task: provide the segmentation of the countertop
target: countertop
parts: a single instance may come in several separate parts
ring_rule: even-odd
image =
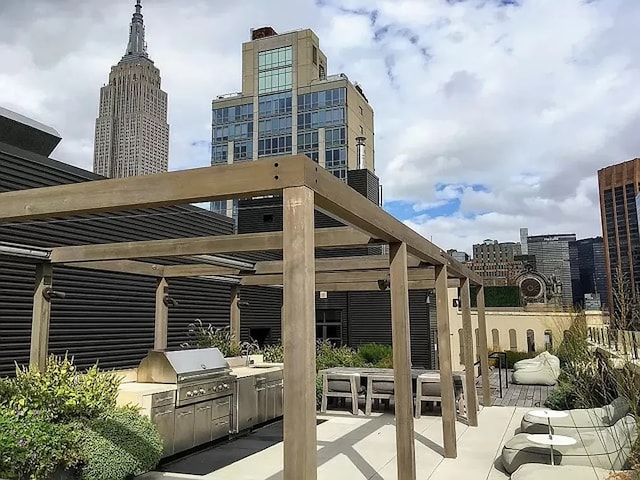
[[[166,392],[171,391],[175,391],[177,388],[175,384],[167,384],[145,383],[129,382],[127,383],[122,383],[119,388],[119,392],[127,392],[144,395],[148,395],[156,393]]]
[[[233,368],[232,373],[238,377],[236,378],[243,378],[251,376],[257,376],[265,374],[279,371],[283,370],[283,366],[279,364],[273,364],[273,366],[264,368],[264,367],[259,368],[255,367],[249,367],[245,366]]]

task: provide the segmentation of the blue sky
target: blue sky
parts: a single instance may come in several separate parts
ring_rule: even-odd
[[[582,237],[600,234],[596,170],[640,155],[640,35],[640,3],[636,0],[501,0],[284,0],[228,2],[217,0],[142,0],[149,54],[162,73],[163,89],[169,94],[170,170],[209,165],[212,97],[241,89],[241,43],[249,39],[249,28],[270,25],[280,32],[307,27],[314,29],[328,58],[328,74],[343,72],[362,86],[375,111],[375,149],[377,173],[382,182],[386,209],[443,248],[469,249],[486,237],[515,242],[520,227],[529,227],[531,234],[573,232]],[[100,88],[107,80],[110,67],[123,55],[134,1],[91,2],[34,0],[27,9],[20,0],[3,0],[0,20],[0,104],[55,127],[64,137],[53,157],[88,169],[92,167],[93,133]]]

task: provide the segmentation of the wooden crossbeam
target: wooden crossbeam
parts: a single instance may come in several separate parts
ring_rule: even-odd
[[[0,223],[56,217],[63,218],[76,215],[175,205],[238,198],[247,198],[280,193],[285,186],[304,185],[304,172],[299,163],[309,159],[304,156],[295,156],[282,159],[270,160],[215,166],[149,175],[94,181],[0,193]]]
[[[386,255],[366,255],[363,256],[323,258],[315,260],[316,272],[347,271],[370,270],[389,270],[389,257]],[[255,274],[278,274],[282,273],[282,261],[260,261],[255,264]],[[418,267],[422,263],[417,259],[412,257],[408,259],[408,267]]]
[[[130,260],[111,260],[109,261],[98,261],[74,263],[68,263],[56,264],[70,267],[102,271],[136,274],[155,277],[162,277],[165,266],[150,263]]]
[[[356,282],[354,283],[316,283],[316,291],[321,292],[346,292],[369,291],[380,291],[380,285],[376,282]],[[409,290],[431,290],[435,288],[435,280],[418,280],[416,281],[409,281],[408,286]],[[458,288],[460,284],[459,279],[448,279],[448,288]]]
[[[263,251],[276,251],[282,249],[283,232],[269,232],[233,235],[226,235],[158,240],[113,243],[63,247],[52,248],[51,257],[51,263],[63,263],[144,258],[184,256],[211,254],[224,254]],[[317,248],[364,246],[377,243],[371,237],[349,227],[316,229],[315,234],[315,240]]]
[[[164,275],[166,278],[181,277],[216,276],[237,275],[241,272],[236,268],[225,267],[208,264],[196,264],[192,265],[173,265],[164,267]]]
[[[389,275],[388,271],[380,270],[378,271],[361,271],[339,272],[317,272],[315,278],[317,283],[337,283],[356,284],[362,282],[375,282],[388,279]],[[283,274],[271,274],[269,275],[248,275],[243,277],[241,281],[241,285],[278,285],[283,284]],[[433,268],[417,268],[408,270],[408,277],[410,281],[434,281],[435,277]]]

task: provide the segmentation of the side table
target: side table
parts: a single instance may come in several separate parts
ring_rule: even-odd
[[[554,457],[553,446],[562,446],[573,445],[577,443],[577,440],[571,437],[560,435],[535,434],[531,434],[527,436],[527,440],[537,444],[548,445],[550,449],[551,465],[555,465],[554,461]]]

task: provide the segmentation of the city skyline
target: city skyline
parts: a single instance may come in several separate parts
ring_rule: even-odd
[[[633,87],[640,77],[633,25],[640,16],[640,6],[631,1],[591,2],[566,1],[562,6],[527,3],[506,6],[486,1],[481,9],[477,2],[420,4],[354,1],[346,5],[330,1],[275,2],[267,9],[257,2],[250,8],[227,4],[211,9],[210,3],[197,0],[177,9],[172,1],[156,0],[145,9],[151,57],[163,68],[163,89],[170,93],[171,170],[209,165],[210,158],[210,101],[217,93],[237,90],[237,73],[241,66],[239,44],[247,38],[249,29],[271,24],[278,32],[302,28],[314,28],[331,63],[329,74],[341,71],[362,84],[376,113],[376,171],[383,184],[387,210],[439,244],[465,251],[484,237],[517,242],[518,232],[512,225],[528,225],[532,232],[559,231],[575,232],[579,238],[601,235],[597,198],[596,169],[639,156],[640,142],[633,133],[640,122],[640,96]],[[91,170],[97,87],[103,84],[105,72],[122,53],[122,40],[134,1],[115,1],[107,7],[62,1],[57,9],[42,1],[26,12],[18,1],[4,1],[0,32],[0,49],[7,60],[0,74],[0,105],[56,127],[64,138],[53,157]],[[551,21],[543,33],[536,27],[539,18],[574,18],[570,27],[560,20]],[[77,30],[91,24],[90,38],[77,43]]]

